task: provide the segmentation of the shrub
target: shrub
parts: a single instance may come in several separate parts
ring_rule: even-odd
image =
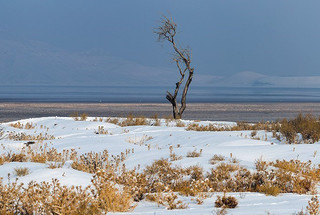
[[[238,204],[238,202],[236,198],[232,196],[228,196],[228,198],[224,193],[224,196],[223,197],[219,196],[217,196],[217,200],[215,202],[215,207],[222,208],[235,208]]]
[[[210,164],[214,165],[215,164],[218,162],[226,160],[225,159],[222,155],[218,155],[216,154],[210,159],[209,163],[210,161]]]
[[[35,127],[36,126],[32,123],[27,122],[26,125],[25,125],[19,122],[15,122],[17,123],[11,123],[10,126],[16,128],[21,129],[25,128],[23,129],[34,129]]]
[[[30,172],[28,168],[24,167],[18,167],[14,169],[15,174],[20,177],[23,176],[28,175]]]
[[[186,157],[194,157],[192,158],[196,157],[200,157],[202,153],[202,149],[201,148],[199,152],[198,152],[195,150],[191,152],[188,152]]]
[[[109,134],[108,130],[105,130],[103,126],[98,126],[98,131],[94,132],[97,134]]]
[[[180,120],[176,120],[176,127],[184,127],[187,125],[184,123]]]
[[[311,200],[308,201],[308,206],[306,207],[309,215],[320,215],[320,208],[319,208],[320,206],[319,201],[317,196],[313,196],[311,199]]]
[[[269,165],[267,162],[261,159],[259,159],[255,161],[255,166],[257,171],[266,171],[266,170]]]
[[[131,114],[129,114],[126,119],[119,123],[119,125],[123,127],[127,126],[131,126],[146,125],[148,124],[148,122],[144,116],[139,117],[135,117]]]
[[[158,120],[158,115],[156,114],[155,113],[152,117],[152,118],[154,121],[152,125],[155,126],[160,126],[161,124],[159,118]]]
[[[252,130],[251,135],[252,138],[256,136],[257,135],[257,131],[253,131]]]
[[[181,200],[178,200],[178,196],[174,193],[171,191],[167,192],[169,193],[165,193],[159,192],[155,194],[148,194],[147,196],[147,200],[156,202],[158,205],[162,205],[166,207],[166,209],[170,210],[177,209],[184,209],[188,207],[188,205],[183,203]]]
[[[297,117],[291,120],[283,119],[281,122],[280,132],[286,139],[290,144],[292,143],[296,143],[297,141],[297,134],[300,133],[302,137],[302,140],[306,143],[314,143],[320,140],[320,123],[317,118],[309,114],[304,116],[300,113]]]
[[[75,113],[70,114],[70,118],[71,117],[76,121],[80,120],[79,117],[79,113],[77,112],[73,112]]]
[[[118,125],[119,123],[119,119],[115,118],[109,118],[104,121],[106,122]]]
[[[41,142],[42,141],[47,140],[51,140],[55,139],[55,137],[46,133],[45,134],[41,133],[38,135],[28,135],[24,133],[20,133],[10,132],[8,136],[9,141],[10,140],[21,141],[34,141],[36,140]]]
[[[101,176],[96,175],[93,181],[93,187],[89,186],[87,188],[62,186],[57,179],[53,179],[51,183],[45,182],[37,183],[33,181],[31,182],[23,188],[23,184],[19,184],[15,181],[9,185],[3,185],[0,182],[0,214],[105,214],[109,212],[124,212],[128,211],[134,207],[128,194],[124,191],[119,191],[112,183]]]
[[[183,159],[182,158],[182,156],[180,156],[174,153],[170,153],[170,161],[175,161]]]
[[[116,184],[113,183],[108,172],[103,171],[99,171],[93,176],[92,183],[95,191],[94,194],[95,198],[97,198],[98,202],[98,207],[102,209],[107,212],[124,212],[128,211],[133,208],[132,203],[132,197],[129,193],[127,189],[125,188],[121,191],[120,191],[116,188]]]
[[[91,152],[83,154],[72,163],[72,168],[77,170],[86,172],[91,173],[95,173],[99,170],[101,169],[105,169],[108,165],[109,164],[108,161],[109,155],[107,150],[105,150],[101,153],[95,153]]]
[[[88,116],[88,114],[86,113],[82,113],[80,116],[80,120],[82,121],[86,121]]]
[[[262,185],[258,187],[258,191],[266,194],[267,195],[277,196],[281,191],[281,189],[277,186],[272,185],[268,184],[263,184],[265,185]]]

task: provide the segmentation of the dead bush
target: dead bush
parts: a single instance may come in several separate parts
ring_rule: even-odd
[[[292,144],[293,143],[297,143],[298,138],[297,133],[301,134],[303,142],[306,143],[314,143],[320,140],[320,123],[317,118],[309,114],[304,116],[300,113],[297,117],[291,120],[283,119],[281,122],[280,132],[288,142],[288,143]]]
[[[215,164],[221,161],[224,161],[225,159],[222,155],[218,155],[216,154],[210,159],[209,163],[210,161],[210,164],[214,165]]]
[[[30,171],[27,167],[18,167],[14,169],[14,173],[19,177],[27,175],[31,172]]]
[[[257,189],[258,191],[267,195],[277,196],[281,191],[281,190],[278,186],[269,184],[264,184],[260,186],[259,185]]]
[[[320,206],[319,201],[317,196],[313,196],[311,199],[311,200],[308,201],[308,206],[306,208],[308,212],[309,215],[320,215]]]
[[[139,117],[135,117],[131,114],[129,114],[123,121],[118,124],[123,127],[128,126],[135,126],[144,125],[148,125],[148,122],[144,116]]]
[[[187,125],[184,123],[180,120],[176,120],[176,127],[184,127]]]
[[[182,156],[180,156],[174,153],[170,153],[170,161],[175,161],[183,159],[182,158]]]
[[[221,196],[217,196],[217,200],[215,202],[215,207],[220,208],[235,208],[238,204],[238,202],[236,198],[232,196],[228,196],[228,198],[224,193],[224,195],[222,198]]]
[[[199,152],[198,152],[195,150],[191,152],[188,152],[186,156],[187,157],[192,157],[192,158],[196,157],[200,157],[202,153],[202,149],[201,148]]]
[[[82,113],[80,116],[80,120],[82,121],[86,121],[88,117],[88,114],[86,113]]]

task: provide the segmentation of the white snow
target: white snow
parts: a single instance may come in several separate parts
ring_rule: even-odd
[[[174,161],[173,164],[185,167],[198,164],[208,171],[213,166],[208,162],[214,154],[219,154],[229,159],[231,155],[239,160],[240,165],[250,169],[254,169],[254,164],[256,160],[261,158],[268,161],[297,159],[304,161],[311,160],[313,164],[320,164],[320,147],[319,143],[312,144],[286,145],[273,138],[271,133],[260,131],[256,134],[264,140],[266,133],[268,138],[264,141],[251,139],[250,135],[251,131],[239,131],[209,132],[187,131],[184,127],[166,126],[165,122],[161,119],[161,126],[137,126],[121,127],[114,124],[103,122],[94,122],[92,117],[84,121],[76,121],[72,118],[62,117],[45,117],[19,120],[22,124],[31,123],[37,126],[33,129],[19,129],[11,127],[10,124],[15,122],[0,124],[5,131],[4,138],[0,139],[0,153],[21,150],[26,141],[14,141],[6,138],[9,132],[25,133],[32,135],[40,133],[54,135],[56,139],[34,144],[30,146],[35,149],[46,143],[49,147],[53,147],[60,151],[64,149],[74,149],[80,154],[91,152],[101,152],[107,149],[109,154],[118,155],[128,149],[134,149],[134,153],[130,153],[124,162],[129,169],[140,165],[142,169],[156,160],[162,158],[169,158],[170,146],[172,146],[175,154],[183,156],[182,160]],[[311,197],[310,195],[282,194],[276,197],[268,196],[258,193],[242,193],[240,198],[240,193],[229,193],[239,200],[238,208],[228,210],[228,214],[276,214],[290,214],[299,211],[306,206]],[[28,167],[31,173],[18,179],[26,184],[32,180],[41,181],[49,181],[53,178],[59,179],[61,183],[69,186],[74,185],[88,186],[93,175],[72,169],[69,161],[61,168],[49,169],[47,164],[43,164],[28,162],[22,163],[14,162],[5,164],[0,166],[0,175],[3,179],[3,183],[8,183],[8,173],[10,173],[10,180],[14,181],[17,177],[14,172],[15,167]],[[206,199],[202,205],[198,205],[189,197],[180,197],[190,204],[187,209],[167,211],[163,206],[158,207],[156,204],[146,201],[139,202],[134,211],[126,214],[214,214],[215,209],[214,204],[215,196],[219,194],[215,193],[212,197]],[[214,124],[220,126],[229,126],[236,123],[230,122],[195,122],[202,125]],[[195,158],[186,157],[187,153],[195,150],[200,151],[202,148],[202,156]],[[110,134],[96,134],[100,125]],[[186,124],[194,121],[182,121]]]

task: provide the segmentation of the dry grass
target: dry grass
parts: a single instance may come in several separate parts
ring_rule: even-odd
[[[187,125],[184,123],[180,120],[176,120],[176,127],[184,127]]]
[[[24,167],[18,167],[14,169],[14,173],[19,177],[27,175],[31,172],[30,171],[28,168]]]
[[[82,121],[86,121],[88,117],[88,114],[84,113],[83,112],[80,116],[80,120]]]
[[[298,143],[298,135],[296,134],[301,134],[303,142],[306,143],[314,143],[320,140],[320,123],[318,119],[316,117],[309,114],[304,116],[300,113],[297,117],[291,120],[283,119],[281,122],[280,132],[289,144],[296,143]]]
[[[193,196],[200,205],[207,196],[203,194],[210,192],[258,192],[270,195],[276,195],[280,193],[289,193],[310,194],[316,192],[316,186],[320,179],[320,166],[314,166],[309,162],[302,162],[297,160],[285,161],[266,162],[261,159],[256,162],[256,171],[250,171],[231,161],[219,155],[214,155],[210,161],[214,166],[209,172],[205,172],[201,167],[195,166],[184,168],[174,165],[167,159],[160,159],[143,169],[128,171],[123,163],[129,153],[133,153],[132,149],[115,156],[110,154],[106,151],[99,153],[87,153],[77,157],[77,152],[67,150],[60,153],[53,149],[41,147],[36,151],[32,151],[31,147],[27,147],[20,153],[8,153],[0,156],[0,164],[7,162],[22,162],[29,161],[47,163],[49,168],[61,168],[66,160],[73,160],[72,168],[94,174],[93,182],[94,192],[89,187],[78,192],[77,188],[66,188],[61,185],[59,189],[69,195],[79,195],[84,201],[72,202],[70,211],[55,200],[47,200],[55,207],[61,207],[56,213],[71,214],[81,212],[100,214],[107,211],[129,211],[133,206],[132,201],[140,201],[146,197],[165,206],[169,209],[184,208],[186,205],[179,201],[177,194]],[[31,200],[37,202],[32,209],[36,213],[41,210],[46,212],[47,208],[39,199]],[[29,191],[16,191],[20,192],[34,192],[44,186],[51,186],[57,181],[50,184],[33,184]],[[175,160],[179,157],[173,151],[173,146],[170,146],[170,160]],[[192,151],[189,156],[194,157],[200,156],[202,151]],[[2,209],[6,207],[0,205],[0,210],[13,210],[12,208]],[[218,201],[224,204],[229,201],[223,201],[223,197]],[[41,196],[43,199],[48,198]]]
[[[159,205],[162,205],[166,207],[166,209],[170,210],[177,209],[185,209],[189,206],[180,200],[178,200],[178,196],[174,193],[171,191],[167,193],[161,193],[151,194],[147,195],[147,199],[150,201],[154,201],[155,202]]]
[[[302,143],[311,144],[316,142],[320,140],[320,122],[318,118],[314,116],[309,114],[304,116],[300,113],[296,118],[289,120],[285,118],[280,121],[274,122],[259,122],[254,124],[250,123],[242,122],[237,122],[237,125],[233,126],[218,126],[211,124],[206,126],[195,123],[189,124],[185,130],[204,131],[233,131],[252,130],[251,137],[257,139],[261,139],[258,137],[256,137],[258,130],[264,130],[272,133],[273,137],[279,140],[284,139],[285,142],[291,144]],[[299,133],[302,139],[299,141]],[[262,138],[266,140],[266,137]],[[281,135],[277,134],[280,133]]]
[[[136,117],[131,114],[129,114],[126,119],[125,119],[121,122],[117,124],[123,127],[130,126],[150,125],[149,124],[147,120],[144,116],[138,117]]]
[[[233,126],[216,126],[212,124],[206,125],[208,126],[200,125],[197,123],[193,123],[188,125],[186,130],[203,131],[233,131],[252,130],[267,130],[265,131],[279,130],[280,124],[277,122],[259,122],[254,124],[250,123],[242,122],[237,122],[237,125]]]
[[[49,161],[50,162],[59,162],[63,165],[67,160],[72,160],[76,158],[78,153],[74,150],[63,150],[62,152],[58,152],[55,148],[49,148],[45,145],[40,147],[36,150],[31,149],[30,147],[24,148],[19,152],[17,153],[10,152],[0,155],[0,165],[11,162],[30,162],[45,163]]]
[[[209,163],[213,165],[217,163],[225,160],[224,156],[215,154],[210,160]]]
[[[137,137],[136,136],[127,138],[126,140],[129,144],[130,143],[137,145],[145,145],[146,142],[154,138],[152,136],[144,135],[143,136]]]
[[[15,128],[22,129],[34,129],[36,125],[32,124],[34,123],[29,123],[29,122],[25,124],[25,125],[19,122],[15,122],[17,123],[11,123],[10,126]]]
[[[10,132],[8,136],[9,141],[10,140],[19,141],[38,141],[51,140],[55,139],[55,136],[47,134],[48,133],[41,133],[38,135],[29,135],[24,133],[20,133]]]
[[[196,157],[200,157],[202,153],[202,149],[201,148],[199,152],[198,152],[195,150],[187,153],[186,157],[192,157],[192,158]]]
[[[309,202],[308,200],[308,206],[306,208],[308,212],[309,215],[320,215],[320,207],[319,200],[317,196],[313,196]]]
[[[50,183],[44,182],[39,183],[33,182],[29,183],[25,188],[22,188],[23,184],[19,184],[15,182],[8,185],[4,185],[0,182],[0,214],[104,214],[110,212],[125,212],[131,210],[134,206],[129,194],[124,191],[119,191],[114,184],[102,176],[96,174],[92,180],[93,185],[85,188],[77,187],[69,187],[60,185],[59,180],[54,180]]]
[[[98,126],[98,131],[94,132],[97,134],[106,134],[104,135],[109,134],[108,130],[104,129],[104,127],[102,126]]]
[[[175,161],[180,160],[184,157],[178,155],[174,153],[170,153],[170,161]]]
[[[225,193],[223,197],[219,196],[217,196],[217,200],[215,202],[215,207],[222,208],[235,208],[238,204],[238,202],[236,198],[231,196],[226,197]]]
[[[260,186],[257,189],[258,191],[267,195],[277,196],[281,191],[281,189],[276,185],[266,184],[264,184]]]

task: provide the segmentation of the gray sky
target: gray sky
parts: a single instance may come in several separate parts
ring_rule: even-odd
[[[283,76],[318,76],[320,67],[320,0],[303,1],[299,0],[196,0],[89,0],[0,0],[0,72],[4,78],[2,84],[22,83],[26,80],[32,84],[56,84],[62,78],[65,84],[74,84],[89,80],[89,84],[109,85],[144,84],[156,76],[160,80],[150,84],[171,85],[170,74],[176,72],[175,65],[169,62],[171,47],[157,42],[152,30],[158,25],[161,15],[170,13],[179,27],[178,38],[182,45],[189,45],[192,49],[195,72],[195,84],[201,85],[202,82],[208,85],[221,82],[226,77],[238,77],[237,73],[258,77],[261,83],[261,76]],[[129,76],[131,81],[124,81],[124,76]],[[73,78],[78,75],[85,78]]]

